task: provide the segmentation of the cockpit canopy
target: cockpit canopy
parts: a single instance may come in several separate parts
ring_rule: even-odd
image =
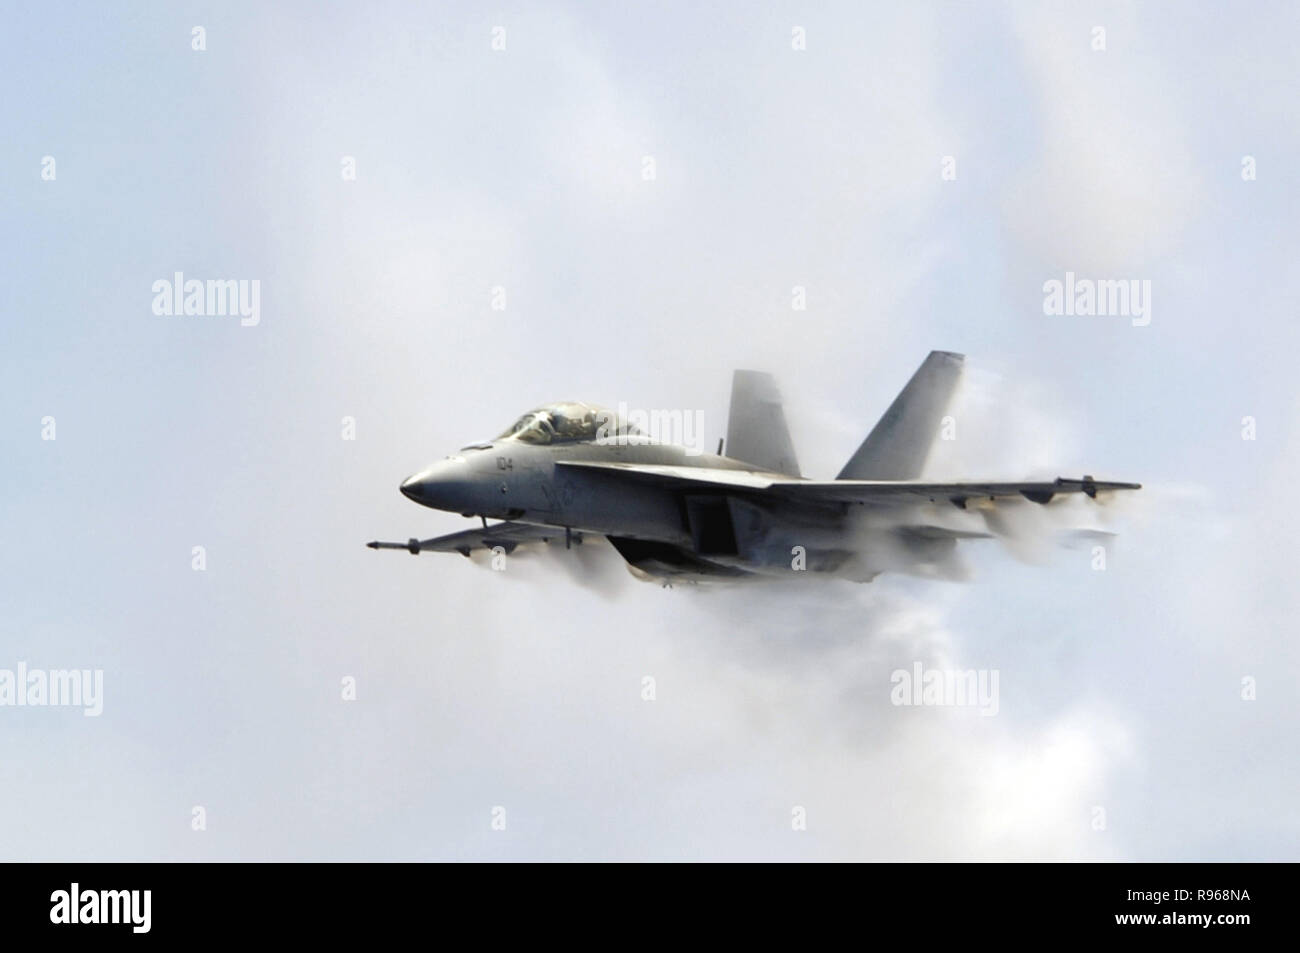
[[[600,437],[624,434],[640,434],[637,430],[618,418],[615,413],[597,406],[572,401],[552,404],[530,411],[522,416],[509,428],[495,439],[499,440],[512,439],[531,444],[542,444],[594,440]]]

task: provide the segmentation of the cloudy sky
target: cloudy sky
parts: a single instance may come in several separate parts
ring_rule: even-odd
[[[1298,12],[1293,4],[853,4],[507,5],[87,4],[11,8],[0,41],[4,72],[0,272],[0,669],[103,669],[103,715],[64,708],[0,707],[0,859],[1296,859],[1300,852],[1300,724],[1295,474],[1300,467],[1296,396]],[[959,435],[931,460],[935,476],[1080,475],[1143,481],[1143,492],[1096,514],[1114,532],[1101,572],[1088,548],[1028,552],[971,543],[968,584],[904,578],[737,591],[637,583],[608,550],[512,557],[504,573],[455,558],[370,552],[363,541],[456,531],[466,520],[417,508],[396,491],[409,473],[552,399],[701,410],[708,445],[724,432],[731,369],[754,366],[779,376],[804,473],[832,477],[929,349],[964,351],[972,373],[955,409]],[[998,671],[999,713],[890,705],[891,672],[914,665]],[[1043,283],[1066,276],[1151,281],[1151,320],[1043,313]],[[155,315],[152,284],[173,276],[259,281],[261,319]]]

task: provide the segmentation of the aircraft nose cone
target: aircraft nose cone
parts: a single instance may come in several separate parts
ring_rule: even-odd
[[[402,493],[409,499],[416,502],[420,502],[420,494],[421,486],[420,473],[409,477],[400,484],[399,488]]]
[[[464,478],[455,467],[444,464],[436,464],[409,477],[400,484],[399,488],[403,495],[414,502],[430,508],[459,512],[463,510],[466,496],[466,484]]]

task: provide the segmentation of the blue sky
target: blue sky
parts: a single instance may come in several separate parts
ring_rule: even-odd
[[[65,5],[11,9],[0,46],[5,64],[0,376],[3,462],[0,667],[103,668],[105,713],[0,708],[0,855],[8,859],[816,858],[1295,859],[1298,845],[1295,560],[1297,216],[1296,8],[1285,4],[749,5],[589,9],[587,5]],[[416,509],[395,490],[405,475],[554,398],[702,410],[711,441],[723,433],[731,369],[768,368],[781,380],[805,473],[833,475],[921,359],[934,347],[968,353],[973,383],[956,410],[960,439],[936,452],[936,474],[1009,477],[1088,473],[1144,482],[1140,497],[1105,513],[1120,531],[1103,574],[1078,550],[1032,566],[989,547],[969,552],[976,579],[965,585],[901,578],[769,592],[662,591],[619,570],[522,557],[502,574],[463,562],[366,551],[363,540],[455,531],[465,521]],[[889,672],[917,661],[1001,671],[999,716],[890,708]],[[262,322],[153,315],[151,284],[174,274],[260,281]],[[1152,321],[1043,314],[1042,285],[1066,273],[1152,281]],[[790,831],[791,805],[807,807],[808,831]],[[358,700],[340,701],[342,677],[357,678]],[[639,698],[645,674],[660,686],[655,703]],[[191,830],[192,806],[208,810],[208,830]],[[506,832],[488,827],[496,805],[510,814]],[[1244,676],[1259,680],[1256,701],[1240,700]],[[193,546],[207,548],[207,571],[191,570]],[[339,439],[342,417],[356,418],[357,440]],[[808,310],[791,310],[793,286],[806,287]]]

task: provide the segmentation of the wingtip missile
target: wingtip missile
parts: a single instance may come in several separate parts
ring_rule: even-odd
[[[383,549],[386,550],[406,550],[413,554],[418,554],[421,550],[421,545],[419,540],[415,538],[411,538],[406,543],[402,543],[379,541],[371,541],[365,545],[369,548],[377,550]]]

